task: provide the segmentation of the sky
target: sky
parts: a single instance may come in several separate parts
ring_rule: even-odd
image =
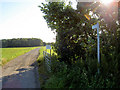
[[[48,28],[47,24],[44,18],[43,17],[44,14],[41,12],[39,7],[37,6],[41,5],[41,2],[46,3],[46,0],[0,0],[0,39],[4,39],[21,38],[39,38],[43,40],[45,42],[55,42],[56,34],[53,33],[50,28]]]
[[[43,40],[45,42],[55,42],[55,39],[56,35],[52,32],[50,28],[48,28],[47,24],[44,18],[43,17],[44,14],[41,12],[39,7],[37,6],[42,4],[40,2],[47,3],[45,2],[50,0],[0,0],[0,39],[4,39],[19,38],[39,38]],[[76,8],[76,0],[72,0],[73,5],[72,5],[75,10]],[[70,1],[68,0],[64,0],[68,3]]]
[[[56,34],[53,33],[50,28],[48,28],[47,24],[44,18],[43,17],[44,14],[41,12],[39,7],[37,6],[41,5],[41,2],[46,3],[46,0],[0,0],[0,39],[4,39],[21,38],[39,38],[43,40],[45,42],[55,42],[55,40]],[[67,2],[70,0],[66,0]]]
[[[24,1],[20,0],[0,0],[0,39],[4,39],[21,38],[39,38],[43,40],[45,42],[55,42],[55,37],[56,35],[52,32],[50,28],[48,28],[47,24],[43,17],[44,14],[41,12],[39,7],[37,6],[40,5],[41,5],[41,1],[43,2],[46,0],[22,0]]]

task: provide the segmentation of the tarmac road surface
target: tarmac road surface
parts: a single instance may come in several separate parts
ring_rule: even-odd
[[[39,49],[41,48],[38,48],[34,49],[27,53],[18,57],[13,60],[12,60],[6,64],[2,67],[2,88],[40,88],[40,85],[38,72],[37,61],[36,62],[38,55],[39,57]]]

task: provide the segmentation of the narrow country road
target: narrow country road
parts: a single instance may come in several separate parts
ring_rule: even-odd
[[[32,50],[29,52],[25,54],[20,56],[9,62],[5,65],[2,68],[2,88],[40,88],[39,76],[38,75],[37,61],[36,61],[39,54],[39,49],[41,48],[37,48],[33,50]]]

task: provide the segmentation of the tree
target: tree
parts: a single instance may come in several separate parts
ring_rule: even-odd
[[[108,8],[98,2],[94,3],[95,2],[88,3],[84,3],[84,4],[82,8],[81,6],[83,3],[79,2],[77,6],[77,11],[73,9],[70,4],[66,6],[64,2],[50,2],[47,4],[43,4],[43,6],[40,6],[41,11],[45,14],[44,17],[49,27],[57,33],[55,46],[56,50],[57,53],[60,59],[58,60],[66,62],[70,67],[73,62],[74,64],[76,60],[83,61],[87,60],[85,61],[87,62],[82,62],[83,66],[85,65],[86,70],[87,69],[89,76],[91,72],[93,76],[96,72],[97,62],[97,34],[95,30],[92,30],[92,25],[97,23],[98,21],[100,25],[100,44],[101,62],[101,67],[100,65],[101,74],[104,77],[108,77],[112,80],[115,79],[115,82],[116,86],[120,86],[120,82],[117,80],[120,79],[120,47],[119,49],[120,43],[120,22],[116,18],[117,13],[119,13],[116,11],[116,7],[115,5],[115,9],[110,9],[112,8],[112,4],[108,7]],[[88,13],[92,12],[93,14],[91,15]],[[114,4],[116,5],[116,3],[112,3]]]
[[[2,42],[2,46],[3,48],[10,47],[28,47],[31,46],[29,47],[38,46],[42,46],[43,45],[43,41],[41,39],[33,38],[20,38],[14,39],[16,38],[12,39],[3,39]],[[44,41],[44,43],[45,43],[45,42]]]
[[[56,31],[57,34],[55,48],[56,46],[56,51],[63,62],[64,61],[70,64],[75,61],[81,58],[85,59],[86,51],[86,46],[88,43],[88,37],[87,33],[91,33],[92,31],[91,25],[89,21],[85,18],[83,11],[80,15],[76,10],[74,10],[69,3],[66,7],[64,2],[50,2],[47,4],[43,4],[43,6],[39,6],[45,15],[44,16],[45,20],[46,20],[48,25],[52,30]]]
[[[75,61],[81,58],[84,60],[85,60],[86,56],[90,56],[91,57],[96,58],[97,54],[96,48],[97,44],[96,38],[97,34],[91,28],[93,24],[99,22],[100,24],[101,33],[100,37],[101,42],[100,42],[102,47],[101,48],[101,52],[106,55],[108,55],[112,53],[111,51],[116,51],[116,53],[119,53],[119,35],[119,26],[120,25],[116,24],[116,16],[113,14],[117,14],[116,9],[110,10],[109,8],[105,8],[105,6],[100,4],[99,2],[95,3],[91,2],[92,3],[84,3],[84,7],[80,7],[83,3],[79,2],[77,6],[78,6],[77,10],[74,10],[69,3],[66,7],[64,2],[50,2],[47,4],[43,4],[43,6],[39,6],[42,12],[45,14],[44,17],[48,25],[52,30],[56,31],[57,34],[55,48],[56,46],[56,51],[61,59],[62,60],[68,63],[74,62]],[[90,20],[86,19],[87,16],[88,14],[91,19]],[[93,12],[93,13],[90,17],[89,12]],[[107,20],[105,15],[109,16]],[[112,5],[108,6],[111,8]],[[112,43],[111,41],[114,39],[114,40]],[[106,53],[109,51],[111,53]],[[115,18],[110,18],[113,17]],[[106,44],[107,42],[107,46]],[[111,47],[112,45],[112,49]]]

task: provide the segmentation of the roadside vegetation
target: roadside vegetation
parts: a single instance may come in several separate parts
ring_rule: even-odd
[[[46,52],[50,54],[50,50],[46,50],[46,47],[45,46],[41,46],[39,51],[40,53],[40,54],[37,60],[38,64],[38,69],[39,73],[40,77],[39,75],[40,82],[41,86],[40,84],[41,88],[43,88],[46,82],[46,81],[50,76],[50,74],[46,68],[44,61],[43,52],[44,51],[48,51]],[[56,54],[53,49],[53,46],[51,46],[52,50],[51,48],[51,53],[52,57],[54,55],[56,55]]]
[[[46,80],[48,75],[45,69],[44,63],[43,52],[43,50],[44,52],[46,47],[44,46],[42,46],[39,51],[40,53],[40,54],[37,60],[38,64],[38,68],[39,76],[40,84],[41,88],[42,86],[45,82],[45,80]]]
[[[10,61],[11,60],[12,60],[17,57],[26,53],[32,50],[32,49],[39,48],[37,47],[18,47],[16,48],[4,48],[0,49],[2,50],[2,65],[3,65]]]
[[[106,8],[105,6],[98,2],[85,3],[81,2],[77,3],[77,10],[75,10],[71,7],[71,3],[70,2],[67,6],[64,2],[49,2],[46,4],[41,5],[43,6],[39,6],[41,10],[44,14],[44,18],[46,21],[49,27],[57,33],[55,45],[54,43],[54,50],[57,54],[57,57],[53,55],[52,57],[53,57],[51,66],[52,70],[50,74],[49,73],[50,77],[47,80],[44,86],[44,88],[120,88],[120,47],[119,49],[120,43],[120,22],[115,18],[115,14],[117,14],[116,10],[114,9],[110,9],[113,7],[109,6],[108,7],[110,8]],[[97,32],[93,30],[92,29],[92,25],[96,24],[98,21],[100,25],[100,65],[98,64],[97,57]],[[100,69],[100,73],[98,73],[98,68]],[[88,13],[92,12],[92,14],[91,15]],[[115,12],[113,13],[110,12]]]

